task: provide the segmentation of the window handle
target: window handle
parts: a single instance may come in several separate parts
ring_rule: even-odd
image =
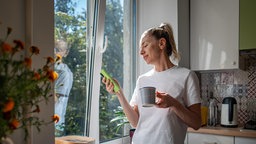
[[[108,38],[109,37],[105,36],[104,43],[102,47],[101,49],[100,47],[100,53],[104,53],[106,51],[108,43]]]

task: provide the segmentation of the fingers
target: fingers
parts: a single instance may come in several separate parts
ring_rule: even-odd
[[[106,89],[109,93],[113,93],[114,87],[114,85],[110,82],[107,86],[106,84]]]
[[[113,83],[108,79],[104,77],[103,77],[102,81],[105,85],[106,86],[106,90],[110,93],[113,93],[114,87]]]
[[[113,81],[120,87],[120,85],[118,81],[114,78],[113,77]]]
[[[167,93],[163,93],[163,92],[156,91],[156,97],[161,98],[163,98],[168,95]]]
[[[111,84],[111,81],[108,79],[104,77],[103,76],[102,81],[106,86],[107,86]]]
[[[162,105],[164,102],[164,96],[161,94],[164,94],[157,91],[156,92],[156,104],[160,107],[162,107]]]
[[[102,79],[102,81],[105,85],[107,81],[107,80],[104,76]]]
[[[156,93],[156,99],[157,97],[156,102],[157,106],[162,108],[166,108],[170,106],[170,104],[168,98],[170,98],[170,97],[167,93],[163,93],[158,91]]]
[[[156,98],[156,104],[158,105],[162,103],[164,101],[162,99],[158,98]]]

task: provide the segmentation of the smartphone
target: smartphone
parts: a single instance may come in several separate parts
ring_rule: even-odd
[[[103,69],[102,69],[100,73],[102,76],[108,79],[113,83],[114,87],[114,92],[118,92],[120,89],[120,87],[118,85],[107,72]]]

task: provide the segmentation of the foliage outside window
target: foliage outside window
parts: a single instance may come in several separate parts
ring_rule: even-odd
[[[108,37],[108,47],[106,51],[103,55],[103,59],[102,68],[107,70],[112,76],[118,80],[121,85],[123,84],[123,8],[120,1],[114,0],[107,0],[106,6],[105,19],[105,33]],[[117,130],[116,128],[118,124],[117,120],[111,123],[109,122],[116,117],[115,113],[120,105],[116,95],[111,95],[105,90],[104,85],[101,85],[100,98],[100,141],[104,141],[120,137],[123,135],[122,128]]]
[[[108,71],[110,75],[117,79],[123,89],[128,101],[130,100],[130,97],[133,91],[133,84],[132,80],[134,75],[133,70],[134,66],[133,63],[135,55],[133,55],[134,49],[133,51],[132,29],[133,31],[132,20],[132,16],[133,18],[131,7],[132,1],[128,0],[106,0],[105,25],[105,34],[108,38],[108,47],[106,51],[103,55],[103,59],[102,68]],[[123,112],[117,97],[118,96],[109,94],[105,90],[105,86],[102,84],[100,92],[100,141],[102,142],[123,137],[128,135],[130,126]]]
[[[63,60],[70,68],[74,76],[73,86],[70,93],[68,105],[65,120],[65,124],[63,124],[64,132],[55,136],[70,135],[84,135],[85,122],[87,119],[85,116],[87,106],[86,105],[86,86],[87,88],[86,79],[86,51],[87,47],[86,43],[87,17],[88,12],[86,11],[87,7],[78,4],[83,0],[55,0],[55,39],[63,38],[67,40],[70,45],[69,55]],[[125,53],[125,49],[132,49],[127,45],[125,45],[125,22],[128,23],[131,21],[124,21],[124,2],[127,0],[106,0],[105,25],[105,35],[108,36],[108,44],[106,52],[103,54],[102,67],[118,80],[123,88],[125,73],[131,73],[131,71],[125,71],[125,67],[130,67],[130,64],[126,64],[129,60],[125,60],[125,56],[132,54]],[[120,121],[114,119],[120,114],[120,105],[116,96],[107,93],[105,86],[101,83],[100,87],[99,116],[99,128],[100,142],[103,142],[122,137],[123,135],[123,128],[117,128]],[[76,10],[80,9],[80,11]]]
[[[85,107],[86,91],[86,11],[82,11],[81,13],[76,13],[77,1],[71,0],[55,0],[55,40],[60,38],[64,39],[68,41],[70,47],[68,56],[63,60],[69,67],[73,73],[74,80],[73,82],[73,86],[70,93],[69,98],[65,119],[65,124],[63,124],[64,129],[64,133],[59,134],[55,136],[70,135],[84,135]]]

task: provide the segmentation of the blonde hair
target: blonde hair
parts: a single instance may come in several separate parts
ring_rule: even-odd
[[[173,57],[175,61],[176,60],[179,61],[180,59],[180,55],[177,50],[175,41],[174,39],[173,30],[170,24],[166,23],[161,23],[159,27],[157,27],[151,28],[146,31],[142,34],[142,38],[143,37],[146,35],[150,35],[154,37],[158,40],[161,38],[165,38],[166,42],[166,52],[169,57]]]
[[[68,50],[68,44],[65,40],[61,39],[59,39],[55,41],[55,47],[62,50]]]
[[[65,51],[64,52],[66,53],[62,55],[62,57],[66,57],[68,55],[69,51],[69,47],[68,42],[63,39],[59,39],[55,41],[55,50],[54,48],[55,52],[56,53]]]

